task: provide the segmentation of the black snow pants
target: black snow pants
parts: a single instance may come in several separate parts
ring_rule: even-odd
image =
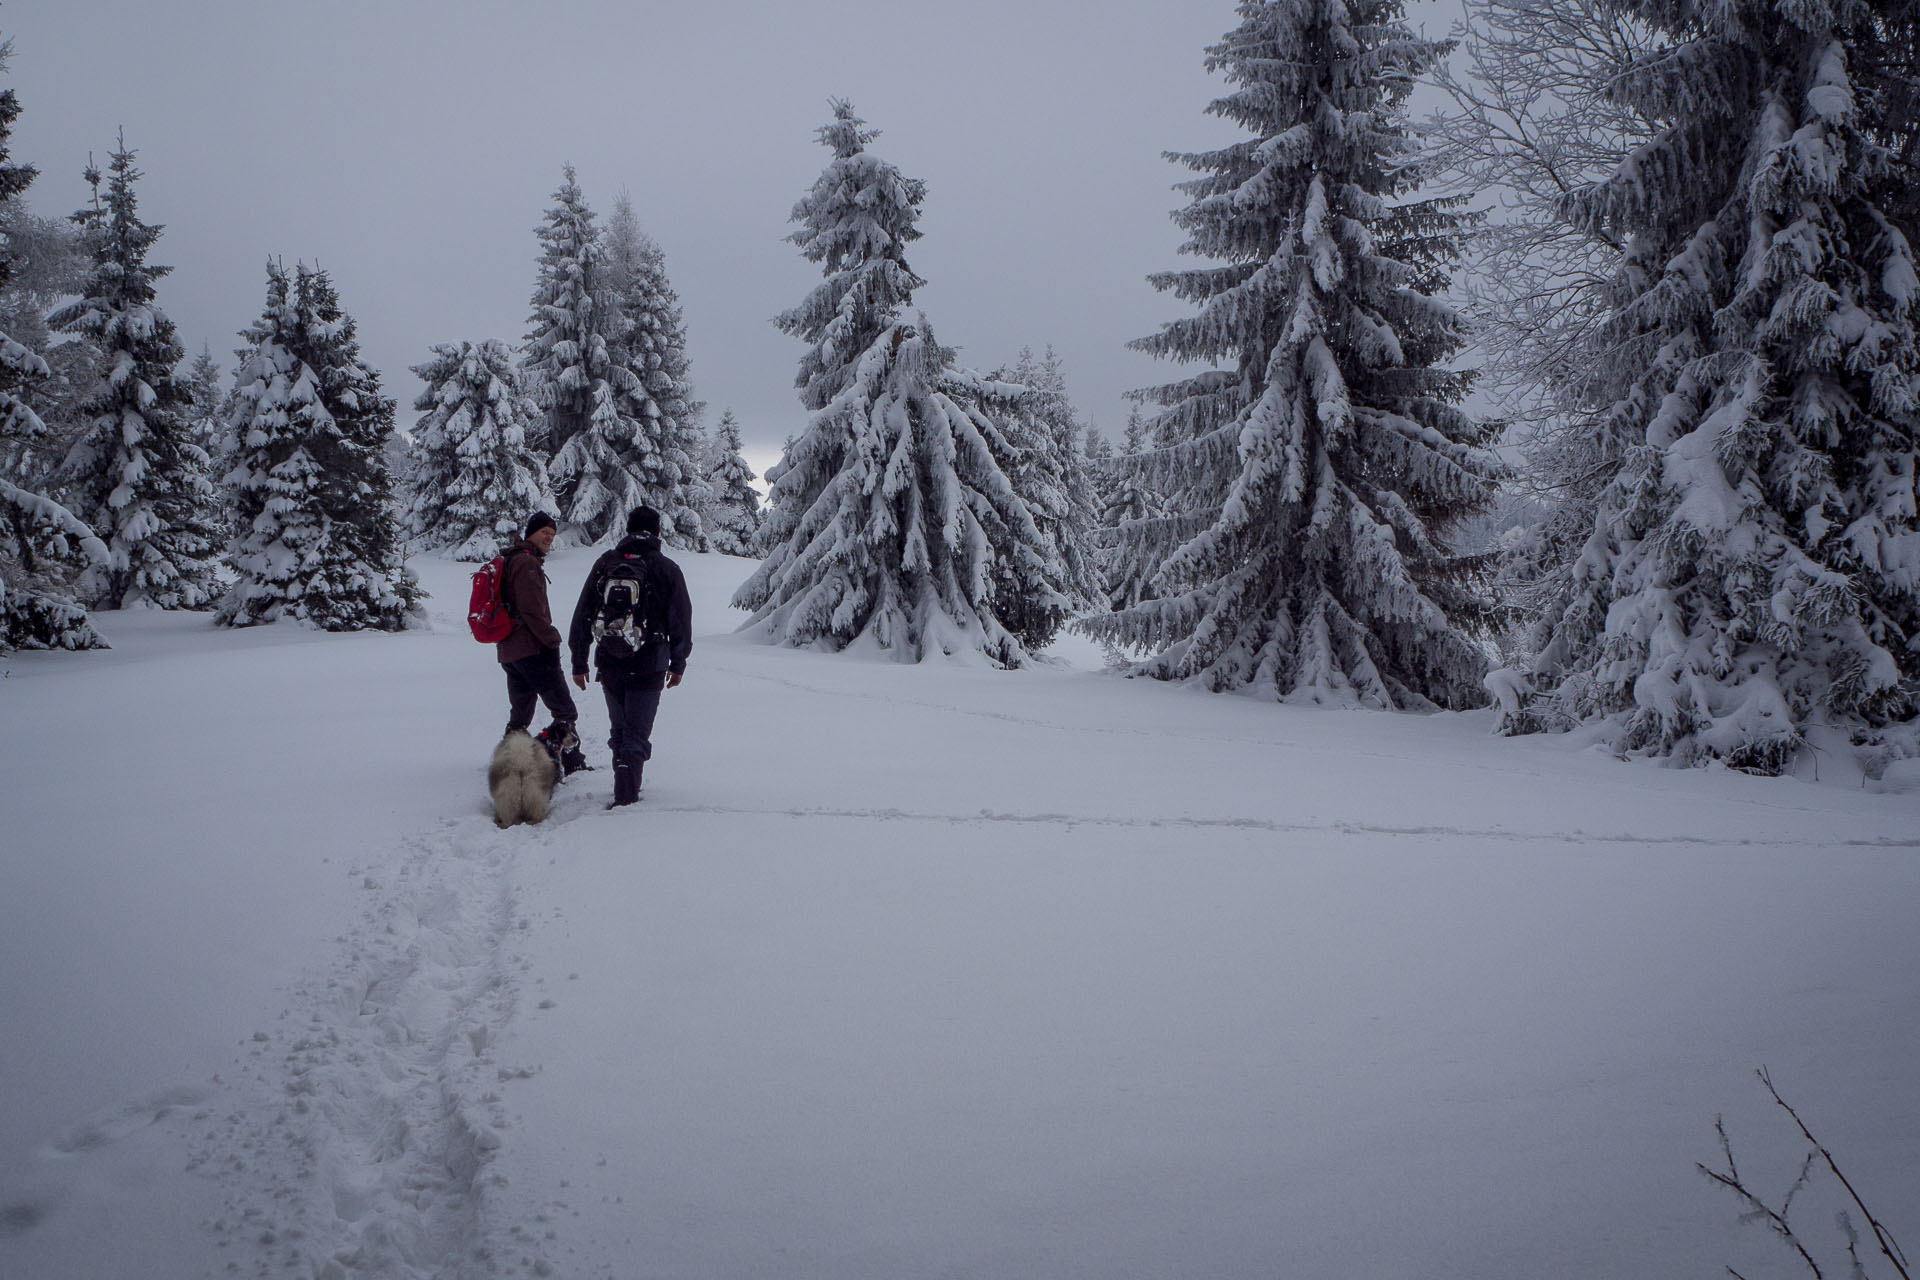
[[[578,712],[562,671],[559,649],[551,649],[501,665],[507,676],[510,710],[509,729],[528,729],[533,721],[536,701],[543,702],[555,723],[571,728],[578,718]]]
[[[610,749],[617,764],[623,759],[641,765],[651,758],[651,734],[665,684],[664,672],[624,679],[613,671],[602,669],[601,682],[608,708],[611,727]]]

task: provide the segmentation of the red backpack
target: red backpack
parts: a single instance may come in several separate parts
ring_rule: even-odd
[[[502,555],[493,558],[473,574],[468,619],[473,638],[481,643],[496,644],[505,640],[513,631],[515,622],[504,601],[502,592],[506,557]]]

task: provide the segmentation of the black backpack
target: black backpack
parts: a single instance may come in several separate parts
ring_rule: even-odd
[[[654,598],[658,593],[650,590],[650,574],[644,557],[623,554],[609,566],[602,583],[599,609],[592,628],[593,637],[598,642],[603,659],[619,661],[636,656],[649,641],[663,641],[668,638],[659,622]]]

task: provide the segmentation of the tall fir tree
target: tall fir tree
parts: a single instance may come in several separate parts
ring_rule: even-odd
[[[106,543],[110,556],[83,583],[93,605],[115,609],[137,599],[165,608],[210,608],[217,595],[218,524],[208,454],[194,438],[192,392],[175,370],[185,356],[172,321],[157,305],[155,283],[172,269],[148,263],[147,255],[163,229],[139,221],[134,187],[141,174],[122,136],[111,156],[103,200],[100,171],[89,167],[86,175],[94,190],[94,203],[74,215],[93,251],[93,267],[79,299],[48,317],[51,324],[92,344],[102,357],[102,375],[79,405],[80,434],[65,458],[60,473],[72,506]]]
[[[705,544],[700,515],[709,498],[699,457],[704,450],[697,419],[703,406],[694,398],[681,305],[667,278],[664,252],[640,227],[629,196],[622,193],[608,222],[604,260],[615,319],[608,337],[613,362],[620,373],[632,375],[621,408],[638,426],[640,439],[633,460],[650,504],[663,513],[662,537],[668,544],[695,548]]]
[[[1698,9],[1645,0],[1623,6],[1663,38],[1612,79],[1610,93],[1661,128],[1606,180],[1570,195],[1564,208],[1576,225],[1626,243],[1605,331],[1612,402],[1603,429],[1625,442],[1531,670],[1505,700],[1509,730],[1601,720],[1618,751],[1773,772],[1786,768],[1813,734],[1844,735],[1865,748],[1868,763],[1919,750],[1913,718],[1920,705],[1920,526],[1916,522],[1920,370],[1912,212],[1919,187],[1912,165],[1913,50],[1920,45],[1920,12],[1895,0],[1812,0],[1788,6],[1745,0]]]
[[[800,227],[789,239],[822,268],[825,281],[775,323],[807,344],[796,383],[811,421],[768,476],[772,491],[767,530],[769,556],[736,594],[734,604],[755,614],[745,627],[771,642],[835,650],[863,641],[908,662],[940,653],[981,652],[1004,666],[1021,665],[1029,654],[992,611],[995,591],[1022,588],[1042,607],[1059,597],[1049,581],[1045,542],[1001,467],[1015,452],[988,411],[999,394],[986,380],[956,369],[952,352],[934,341],[923,318],[910,325],[902,316],[919,281],[905,262],[904,246],[913,240],[923,186],[865,150],[873,137],[846,102],[836,101],[833,120],[817,132],[834,157],[792,215]]]
[[[596,284],[599,252],[595,217],[578,185],[572,164],[563,167],[563,182],[553,195],[555,203],[535,232],[542,245],[528,329],[521,352],[524,388],[536,399],[545,416],[531,445],[549,458],[589,428],[596,402],[596,389],[603,385],[606,356]]]
[[[1098,489],[1083,448],[1084,430],[1068,394],[1061,357],[1049,345],[1041,357],[1024,347],[1011,367],[995,371],[996,378],[1028,388],[1019,405],[1028,428],[1022,441],[1025,454],[1013,478],[1016,490],[1027,499],[1055,567],[1054,585],[1075,611],[1090,608],[1101,600],[1100,574],[1095,561],[1094,539],[1100,513]],[[1047,640],[1067,618],[1063,613],[1046,633]]]
[[[5,237],[13,275],[0,288],[0,329],[42,361],[46,369],[20,384],[21,399],[34,410],[44,429],[16,441],[6,461],[16,481],[50,493],[57,490],[59,466],[85,426],[79,407],[104,376],[103,356],[91,342],[58,336],[46,321],[49,314],[84,293],[93,268],[93,254],[84,231],[67,217],[41,218],[16,200],[0,203],[0,235]]]
[[[1165,516],[1164,500],[1149,485],[1143,455],[1152,447],[1148,425],[1137,405],[1130,410],[1125,430],[1122,454],[1108,461],[1106,503],[1100,522],[1101,563],[1107,607],[1115,610],[1126,609],[1152,597],[1151,579],[1159,564],[1151,555],[1152,541],[1143,535],[1147,523]]]
[[[242,529],[229,556],[238,578],[220,604],[219,621],[238,627],[294,616],[328,631],[402,629],[419,593],[401,558],[386,451],[393,433],[394,402],[380,391],[378,373],[361,359],[353,320],[343,311],[327,272],[297,264],[291,280],[283,267],[269,263],[266,309],[244,335],[249,356],[238,372],[229,414],[238,447],[226,479]]]
[[[209,344],[203,341],[202,351],[193,358],[184,379],[191,402],[189,423],[191,438],[206,454],[209,460],[208,474],[213,482],[207,510],[207,521],[214,532],[215,544],[224,552],[231,544],[235,535],[235,517],[229,490],[217,480],[231,468],[235,445],[227,420],[226,403],[228,392],[224,387],[219,364],[213,358]]]
[[[628,511],[643,503],[660,509],[673,525],[663,530],[676,545],[695,545],[700,537],[695,502],[698,477],[687,451],[685,363],[676,301],[665,287],[663,264],[649,260],[636,226],[621,242],[631,261],[614,263],[570,164],[539,234],[543,247],[522,363],[526,385],[546,411],[544,443],[551,451],[548,469],[565,534],[582,542],[605,542],[621,536]],[[631,276],[645,327],[628,314],[620,281]]]
[[[0,330],[6,331],[17,343],[44,357],[55,343],[53,333],[45,318],[64,299],[81,295],[91,267],[91,255],[83,243],[81,230],[65,217],[40,217],[22,202],[10,200],[0,203],[0,235],[5,237],[11,264],[10,275],[0,287]]]
[[[834,119],[816,134],[835,156],[808,193],[795,206],[791,219],[802,226],[788,237],[808,260],[822,265],[824,278],[799,306],[775,318],[776,326],[807,343],[796,380],[802,406],[811,413],[824,409],[851,378],[861,355],[910,306],[913,290],[925,284],[905,262],[905,247],[921,237],[916,223],[926,184],[902,175],[897,168],[865,151],[877,132],[864,130],[849,101],[833,101]]]
[[[543,461],[527,447],[528,427],[538,419],[539,409],[519,389],[512,351],[497,339],[434,346],[432,359],[411,369],[427,385],[413,405],[422,415],[414,428],[404,489],[407,533],[422,547],[453,548],[456,560],[488,561],[512,543],[530,512],[554,506]]]
[[[28,399],[33,384],[50,376],[48,364],[40,355],[0,330],[0,649],[106,647],[71,588],[70,575],[88,565],[106,562],[108,551],[88,526],[32,478],[33,454],[49,433]],[[19,208],[15,201],[38,174],[33,167],[9,162],[9,137],[21,108],[11,87],[0,91],[0,209],[12,214]],[[14,275],[13,236],[0,237],[0,290],[8,286]],[[4,69],[12,48],[10,40],[0,44],[0,70]]]
[[[1096,424],[1088,422],[1082,438],[1081,452],[1092,489],[1094,510],[1099,514],[1093,523],[1090,539],[1095,565],[1104,584],[1106,553],[1110,540],[1105,514],[1111,507],[1117,489],[1115,463],[1117,455],[1113,443]]]
[[[1457,407],[1469,379],[1441,366],[1461,345],[1455,314],[1439,301],[1461,222],[1444,201],[1398,203],[1419,181],[1403,104],[1414,80],[1444,49],[1407,31],[1398,0],[1242,0],[1239,26],[1208,51],[1207,65],[1235,87],[1208,108],[1253,135],[1216,151],[1172,157],[1203,176],[1180,186],[1193,200],[1175,219],[1190,235],[1184,250],[1216,260],[1216,265],[1152,277],[1154,285],[1198,306],[1198,312],[1133,345],[1160,357],[1228,365],[1154,390],[1168,444],[1138,462],[1168,496],[1170,515],[1126,527],[1126,553],[1158,561],[1151,598],[1087,621],[1094,635],[1154,653],[1139,673],[1284,699],[1392,708],[1465,707],[1483,702],[1484,654],[1463,630],[1480,624],[1485,607],[1473,587],[1475,565],[1448,550],[1448,528],[1485,504],[1500,469],[1479,426]]]
[[[1105,471],[1113,462],[1115,455],[1114,445],[1096,425],[1089,422],[1084,431],[1082,452],[1094,480],[1095,488],[1104,509],[1107,492]]]
[[[213,357],[209,345],[203,342],[202,351],[195,356],[184,377],[191,407],[190,424],[195,442],[212,457],[217,459],[223,450],[224,426],[221,411],[224,398],[220,367]]]
[[[761,523],[760,496],[752,484],[754,474],[742,456],[742,438],[737,420],[730,409],[723,413],[716,430],[711,462],[706,472],[709,500],[704,523],[712,550],[726,555],[749,556],[756,554],[759,543]]]

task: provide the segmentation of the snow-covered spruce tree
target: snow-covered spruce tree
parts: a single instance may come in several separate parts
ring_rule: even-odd
[[[195,356],[182,380],[187,390],[190,404],[190,423],[195,441],[212,457],[217,459],[223,447],[221,442],[225,434],[221,408],[224,398],[220,367],[211,354],[210,345],[203,342],[202,351]]]
[[[1152,540],[1139,535],[1146,522],[1165,516],[1164,501],[1147,483],[1147,468],[1137,462],[1151,447],[1148,422],[1136,406],[1129,411],[1121,456],[1107,459],[1107,497],[1098,532],[1106,605],[1114,611],[1130,607],[1152,597],[1151,580],[1160,562],[1152,556]]]
[[[527,430],[540,411],[519,389],[512,351],[498,339],[435,345],[432,359],[411,369],[427,385],[413,405],[422,415],[413,430],[408,469],[403,484],[407,532],[420,547],[453,548],[456,560],[485,561],[500,553],[516,538],[529,512],[554,506],[543,461],[526,446]]]
[[[243,334],[250,354],[238,372],[229,411],[238,446],[226,479],[242,528],[229,557],[239,577],[220,604],[219,621],[241,627],[296,616],[326,630],[402,629],[419,592],[400,556],[385,449],[393,432],[394,402],[381,392],[377,373],[360,358],[353,322],[342,310],[327,273],[298,264],[291,281],[283,267],[269,263],[267,302],[261,319]]]
[[[533,308],[521,353],[523,389],[533,397],[545,415],[530,445],[549,459],[574,437],[587,431],[598,393],[603,391],[606,358],[601,300],[596,293],[600,276],[598,234],[594,215],[578,185],[572,164],[563,167],[563,183],[554,193],[555,203],[536,232],[542,247],[531,304]]]
[[[227,392],[223,386],[220,367],[211,355],[210,344],[203,342],[202,351],[194,357],[183,380],[187,388],[191,403],[189,422],[191,438],[209,457],[209,476],[215,478],[225,475],[230,468],[234,451],[234,442],[227,422],[226,405]],[[217,482],[212,485],[212,493],[207,511],[209,524],[216,532],[215,543],[223,550],[231,545],[235,532],[234,516],[228,490]]]
[[[136,599],[165,608],[207,608],[216,600],[217,519],[207,453],[193,437],[191,388],[174,372],[184,356],[173,323],[156,303],[155,285],[171,268],[148,264],[147,255],[162,229],[139,221],[134,185],[141,175],[122,137],[111,157],[104,200],[99,170],[88,169],[94,203],[74,215],[93,251],[93,266],[79,299],[48,317],[51,324],[92,344],[102,356],[102,376],[78,406],[82,432],[63,461],[60,473],[69,505],[107,544],[109,559],[89,572],[81,584],[92,605],[116,609]]]
[[[1456,407],[1468,377],[1439,367],[1460,345],[1455,314],[1439,302],[1461,221],[1446,202],[1394,203],[1417,183],[1403,103],[1412,81],[1444,48],[1408,33],[1397,0],[1243,0],[1240,26],[1209,50],[1208,64],[1236,87],[1209,108],[1254,135],[1218,151],[1174,157],[1204,176],[1181,185],[1193,202],[1175,217],[1191,237],[1185,248],[1218,264],[1152,278],[1200,310],[1134,345],[1162,357],[1228,364],[1148,393],[1164,406],[1156,426],[1172,443],[1133,461],[1167,496],[1171,515],[1125,526],[1122,554],[1155,562],[1151,599],[1086,619],[1087,630],[1118,645],[1155,651],[1138,672],[1279,698],[1398,708],[1461,707],[1484,702],[1482,650],[1461,631],[1481,624],[1485,607],[1473,587],[1476,564],[1450,553],[1448,528],[1485,504],[1501,466],[1482,446],[1484,431]]]
[[[107,560],[106,548],[80,519],[21,473],[31,462],[32,448],[48,434],[45,425],[25,398],[30,384],[49,375],[48,365],[40,356],[0,330],[0,649],[106,647],[69,585],[70,571]],[[14,200],[38,176],[31,166],[8,163],[8,138],[20,109],[13,89],[0,90],[0,209],[17,209]],[[12,237],[0,238],[0,289],[6,288],[13,276]],[[4,68],[11,44],[0,42],[0,69]]]
[[[1095,490],[1100,507],[1104,509],[1106,504],[1105,471],[1116,455],[1113,444],[1096,425],[1089,423],[1085,429],[1083,437],[1082,452],[1095,484]]]
[[[996,539],[988,595],[984,605],[1029,655],[1040,651],[1052,642],[1082,602],[1079,596],[1067,594],[1070,574],[1061,549],[1073,534],[1062,527],[1072,518],[1072,503],[1048,426],[1035,414],[1036,389],[956,366],[952,353],[943,351],[939,387],[955,402],[975,411],[993,429],[980,433],[996,467],[1020,501],[1037,537],[1037,557],[1017,538],[1003,547],[1004,539]]]
[[[622,373],[631,372],[633,386],[624,386],[622,409],[640,429],[644,447],[633,451],[642,486],[651,496],[646,500],[663,514],[663,539],[672,545],[694,548],[704,544],[700,515],[709,498],[700,461],[703,445],[697,417],[704,406],[695,401],[685,348],[686,338],[679,298],[668,281],[663,250],[640,228],[629,197],[622,193],[607,224],[604,259],[615,318],[607,335],[612,359]]]
[[[627,513],[637,504],[653,505],[674,516],[673,540],[684,545],[698,537],[698,521],[683,497],[690,463],[676,455],[683,429],[666,404],[655,399],[645,376],[648,356],[626,341],[634,325],[625,312],[602,238],[570,165],[539,235],[544,245],[523,358],[524,384],[546,411],[546,438],[552,451],[548,469],[564,533],[586,543],[618,538]],[[675,448],[662,449],[663,434]]]
[[[742,439],[737,421],[730,409],[723,413],[715,433],[713,457],[706,476],[710,496],[704,525],[712,551],[735,556],[750,556],[757,553],[761,524],[760,497],[752,485],[754,474],[742,456]]]
[[[51,492],[60,464],[80,432],[78,406],[102,377],[100,354],[90,341],[57,338],[47,323],[47,314],[83,292],[92,269],[92,254],[81,229],[66,217],[42,218],[17,201],[0,202],[0,237],[4,237],[13,275],[0,288],[0,331],[43,361],[47,369],[22,385],[21,394],[46,429],[16,443],[5,462],[16,481]]]
[[[811,421],[769,475],[768,557],[736,594],[734,605],[754,611],[744,628],[774,643],[837,650],[863,640],[905,661],[978,650],[1004,666],[1021,665],[1028,653],[991,610],[997,580],[1016,582],[1042,604],[1054,598],[1043,538],[1000,466],[1014,452],[983,405],[995,399],[987,381],[955,369],[952,353],[901,316],[919,282],[904,260],[925,186],[864,150],[872,137],[846,102],[834,102],[834,120],[817,132],[835,156],[793,213],[801,228],[789,238],[824,271],[824,283],[775,323],[807,344],[797,382]]]
[[[1013,366],[996,371],[994,378],[1028,388],[1019,401],[1017,418],[1002,420],[1008,434],[1015,434],[1020,456],[1008,470],[1016,491],[1025,499],[1047,546],[1055,586],[1074,611],[1094,607],[1102,598],[1099,572],[1094,560],[1094,532],[1099,520],[1096,488],[1081,446],[1082,427],[1068,396],[1060,359],[1049,345],[1043,358],[1036,358],[1030,348],[1022,348]],[[1051,612],[1033,619],[1033,631],[1021,624],[1031,603],[1022,596],[998,598],[995,612],[1031,648],[1045,647],[1069,614]]]
[[[80,295],[91,268],[91,255],[83,244],[81,230],[65,217],[41,217],[19,201],[0,202],[0,236],[4,236],[13,272],[0,288],[0,329],[10,334],[17,343],[44,357],[55,339],[45,317],[64,299]]]
[[[834,120],[816,132],[835,157],[793,210],[792,219],[802,227],[788,237],[808,260],[822,264],[824,278],[798,307],[775,318],[776,326],[808,343],[795,380],[803,407],[812,413],[824,409],[851,379],[855,365],[883,330],[889,329],[910,304],[913,290],[925,284],[905,263],[905,246],[921,236],[916,224],[926,185],[864,150],[878,132],[864,130],[849,101],[833,101]]]
[[[1792,5],[1735,2],[1694,11],[1648,0],[1626,6],[1666,40],[1614,78],[1612,93],[1663,128],[1607,178],[1566,200],[1570,218],[1627,242],[1608,325],[1611,429],[1630,442],[1572,570],[1572,586],[1530,673],[1539,700],[1524,706],[1505,688],[1510,729],[1602,718],[1618,751],[1773,772],[1785,768],[1813,732],[1829,730],[1868,747],[1866,764],[1916,750],[1913,719],[1920,694],[1920,533],[1915,513],[1920,391],[1915,254],[1900,215],[1920,188],[1911,165],[1912,120],[1884,114],[1909,96],[1920,16],[1908,3],[1818,0]]]

